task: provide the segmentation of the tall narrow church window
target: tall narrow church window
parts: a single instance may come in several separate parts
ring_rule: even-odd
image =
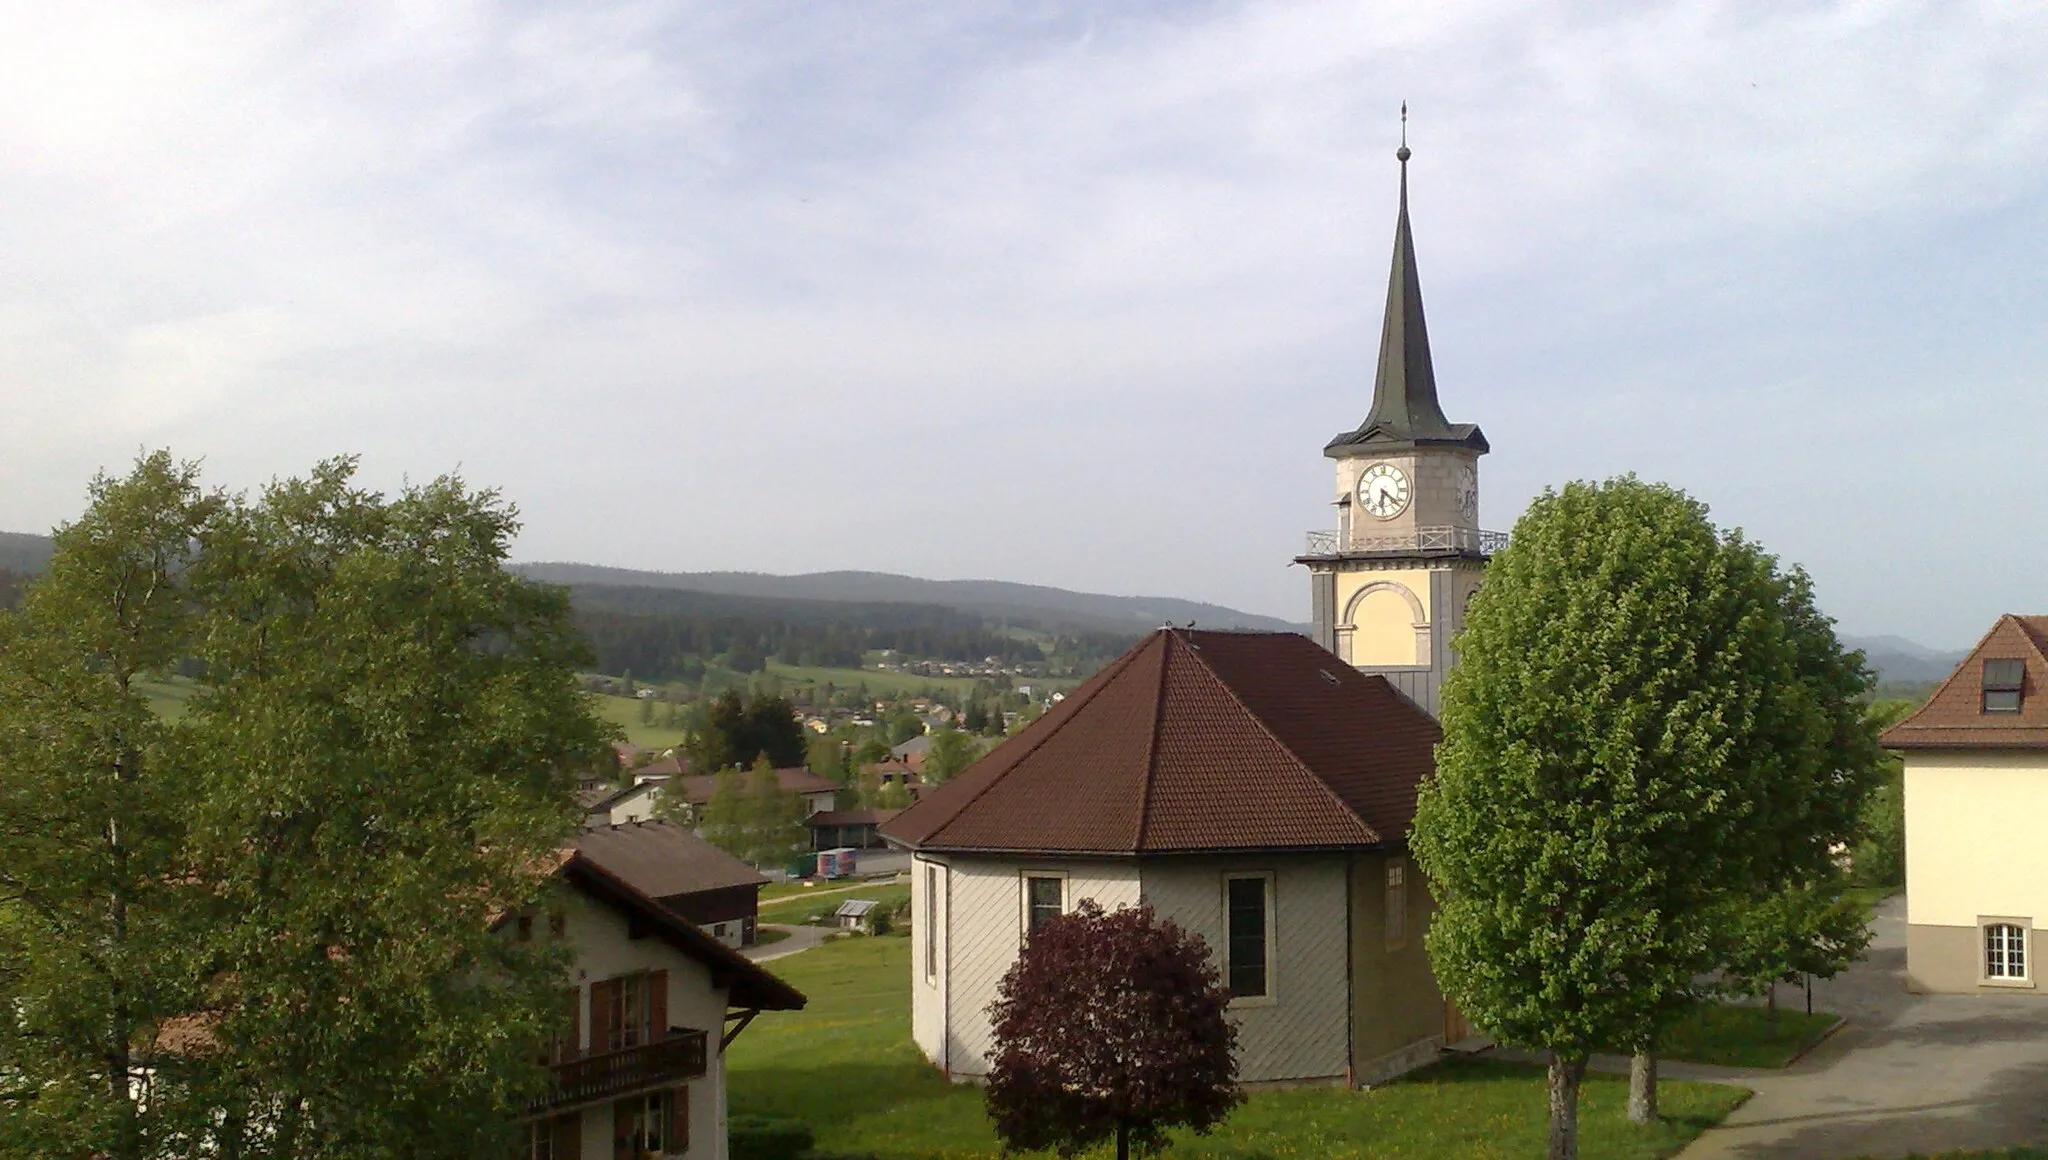
[[[2014,923],[1993,923],[1985,926],[1985,977],[1989,979],[2022,980],[2027,979],[2025,937],[2025,929]]]
[[[1233,877],[1226,880],[1227,986],[1233,998],[1261,997],[1269,994],[1270,933],[1269,929],[1271,877],[1262,875],[1253,877]]]
[[[1034,932],[1045,924],[1063,913],[1064,880],[1060,877],[1046,876],[1035,876],[1026,878],[1026,933]]]
[[[1385,922],[1386,948],[1391,951],[1405,946],[1406,909],[1407,893],[1405,886],[1405,859],[1390,856],[1386,864],[1385,897]]]
[[[2017,713],[2021,710],[2025,674],[2024,661],[2017,659],[1987,659],[1984,663],[1982,681],[1982,708],[1985,713]]]

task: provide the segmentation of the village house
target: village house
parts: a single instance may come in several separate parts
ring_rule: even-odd
[[[585,824],[593,826],[630,824],[651,819],[656,816],[658,796],[670,777],[657,775],[640,774],[632,784],[584,799]]]
[[[2005,615],[1921,708],[1882,734],[1883,744],[1902,753],[1904,763],[1907,896],[1907,980],[1909,989],[1922,992],[2039,993],[2032,933],[2048,915],[2048,848],[2024,836],[2048,830],[2048,616]]]
[[[546,906],[503,917],[497,927],[506,938],[567,940],[573,949],[568,1029],[545,1049],[555,1082],[548,1094],[525,1110],[527,1160],[571,1160],[654,1157],[726,1160],[725,1053],[737,1034],[762,1010],[800,1010],[807,1000],[801,993],[695,926],[579,850],[566,851],[557,875],[564,887]]]
[[[809,820],[812,834],[812,848],[819,851],[844,847],[859,849],[879,848],[886,845],[879,833],[879,828],[902,811],[892,809],[855,808],[823,811],[812,815]]]
[[[759,891],[769,880],[750,866],[684,828],[669,821],[656,820],[585,828],[571,842],[575,850],[730,947],[750,946],[756,942]]]
[[[1433,903],[1405,848],[1418,785],[1431,770],[1439,728],[1381,677],[1362,674],[1300,635],[1166,629],[1153,633],[1029,727],[882,827],[885,838],[912,851],[913,1037],[927,1056],[951,1077],[984,1076],[992,1046],[988,1004],[1034,928],[1089,898],[1109,908],[1142,904],[1204,938],[1232,995],[1231,1012],[1240,1029],[1240,1076],[1246,1083],[1376,1083],[1435,1059],[1454,1018],[1438,993],[1421,941]]]

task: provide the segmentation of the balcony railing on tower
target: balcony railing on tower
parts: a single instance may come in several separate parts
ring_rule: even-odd
[[[1420,527],[1408,533],[1376,533],[1366,529],[1352,529],[1348,537],[1338,530],[1308,531],[1304,558],[1331,557],[1360,554],[1457,554],[1489,556],[1507,546],[1510,533],[1449,526]]]

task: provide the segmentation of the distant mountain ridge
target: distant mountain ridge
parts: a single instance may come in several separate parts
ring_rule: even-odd
[[[533,579],[564,585],[599,585],[676,589],[734,596],[848,603],[889,603],[941,605],[994,617],[1070,624],[1077,627],[1137,633],[1168,623],[1194,622],[1201,627],[1307,632],[1308,626],[1212,604],[1167,597],[1130,597],[1077,592],[1053,587],[992,580],[933,580],[879,572],[841,571],[786,575],[745,572],[665,573],[575,563],[541,562],[512,565],[513,569]]]
[[[997,617],[1062,621],[1094,629],[1138,633],[1168,621],[1215,628],[1239,627],[1271,631],[1307,631],[1307,626],[1205,603],[1164,597],[1127,597],[1083,593],[1052,587],[991,580],[940,581],[876,572],[842,571],[792,575],[740,572],[668,573],[573,563],[541,562],[512,565],[517,572],[552,583],[626,586],[838,603],[900,603],[945,605]],[[1933,649],[1897,635],[1843,636],[1844,646],[1861,649],[1884,683],[1898,685],[1926,684],[1944,679],[1969,651]],[[46,535],[0,532],[0,571],[35,574],[48,567],[53,541]]]

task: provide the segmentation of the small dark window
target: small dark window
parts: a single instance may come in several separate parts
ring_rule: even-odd
[[[1266,878],[1230,878],[1227,883],[1227,911],[1228,989],[1233,997],[1257,997],[1267,995],[1267,915]]]
[[[2025,672],[2024,662],[2018,659],[1988,659],[1984,662],[1982,682],[1982,710],[1987,713],[2015,713],[2021,710]]]
[[[1047,922],[1060,916],[1063,911],[1063,880],[1056,877],[1029,877],[1027,881],[1027,931],[1036,931]]]
[[[533,919],[531,915],[520,915],[517,920],[517,941],[524,942],[531,941],[533,934]]]

